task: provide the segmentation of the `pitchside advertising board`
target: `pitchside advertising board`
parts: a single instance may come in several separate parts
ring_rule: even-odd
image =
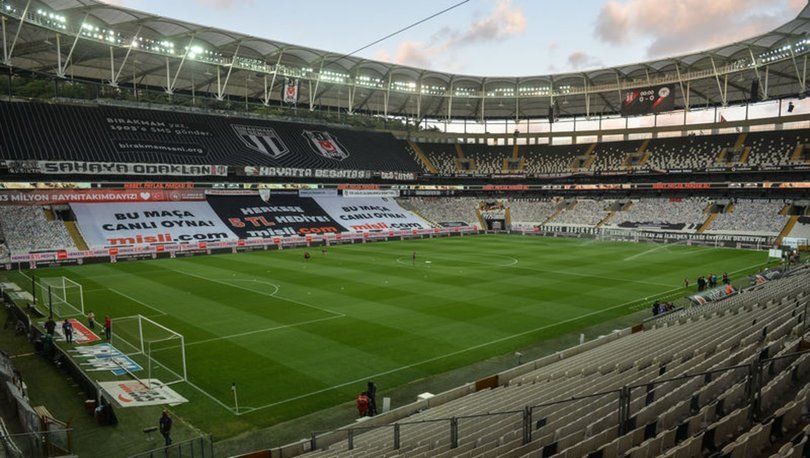
[[[630,116],[671,111],[674,109],[674,97],[675,99],[674,85],[664,85],[660,86],[632,89],[624,91],[621,112],[622,116]]]
[[[265,238],[291,236],[301,236],[340,233],[347,231],[346,227],[339,224],[317,204],[313,198],[295,195],[265,194],[256,194],[250,195],[222,195],[212,194],[207,196],[209,205],[231,231],[243,239],[260,237]]]
[[[90,247],[95,248],[115,247],[133,245],[175,243],[196,243],[234,240],[238,237],[226,226],[206,202],[195,202],[177,203],[166,202],[162,203],[121,203],[71,204],[83,237]]]
[[[347,198],[325,197],[317,197],[313,200],[324,209],[329,216],[350,231],[356,232],[413,229],[427,229],[432,226],[426,221],[401,207],[393,198],[383,197],[357,197]]]

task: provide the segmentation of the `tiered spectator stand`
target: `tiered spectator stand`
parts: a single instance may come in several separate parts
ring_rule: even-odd
[[[806,438],[780,446],[778,437],[792,434],[809,399],[810,352],[799,352],[807,330],[805,320],[810,272],[805,266],[780,280],[748,289],[728,300],[665,315],[632,330],[622,331],[496,375],[498,387],[478,390],[471,384],[438,397],[450,401],[440,404],[437,398],[407,406],[364,423],[362,428],[350,427],[326,436],[315,435],[308,446],[329,448],[313,452],[307,456],[332,457],[364,456],[475,457],[587,456],[701,456],[728,450],[740,456],[775,445],[792,450],[805,446]]]

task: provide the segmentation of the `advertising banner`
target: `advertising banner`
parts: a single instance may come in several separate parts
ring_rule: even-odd
[[[357,232],[368,231],[385,231],[393,229],[427,229],[431,227],[428,222],[414,214],[402,208],[394,199],[385,197],[358,197],[349,199],[339,198],[318,197],[313,199],[336,221],[349,230]]]
[[[345,197],[387,197],[392,198],[399,197],[399,191],[394,189],[382,190],[362,190],[344,189],[341,194]]]
[[[331,188],[333,189],[300,189],[297,194],[302,197],[338,197],[337,189]]]
[[[338,223],[317,204],[313,198],[292,195],[256,194],[246,196],[222,195],[208,195],[208,203],[227,227],[241,238],[292,236],[300,236],[342,232],[347,229]]]
[[[630,116],[664,112],[674,110],[675,89],[674,85],[663,85],[660,86],[632,89],[623,92],[623,99],[621,109],[622,116]]]
[[[177,405],[189,401],[157,379],[146,379],[141,380],[98,382],[99,386],[122,407],[137,407],[155,405]]]
[[[364,170],[336,169],[321,169],[286,167],[253,166],[246,166],[236,169],[236,175],[259,177],[278,177],[301,178],[345,179],[371,179],[373,175],[372,171]]]
[[[82,344],[100,341],[100,337],[82,323],[75,319],[68,319],[73,328],[72,341],[78,344]],[[62,341],[67,341],[62,327],[59,323],[55,330],[55,339]]]
[[[200,242],[230,240],[237,239],[236,235],[227,228],[206,202],[196,202],[176,203],[164,202],[162,203],[143,203],[109,204],[105,203],[89,204],[71,204],[82,236],[91,248],[151,244]]]
[[[61,190],[0,190],[0,205],[50,205],[76,202],[78,203],[137,202],[186,201],[204,200],[204,189],[173,189],[169,190],[155,189],[128,190],[114,189],[63,189]]]
[[[73,174],[114,175],[193,176],[227,176],[228,167],[221,165],[162,164],[148,163],[67,161],[9,161],[8,166],[11,173]]]
[[[103,371],[108,370],[117,375],[124,375],[128,372],[141,371],[142,367],[123,353],[108,343],[97,344],[99,345],[77,347],[71,350],[77,358],[88,358],[79,364],[87,371]]]

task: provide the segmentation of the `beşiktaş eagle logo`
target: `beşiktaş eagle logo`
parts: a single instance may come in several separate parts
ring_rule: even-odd
[[[308,139],[310,146],[314,152],[328,159],[341,161],[349,157],[349,153],[345,149],[337,140],[333,135],[326,131],[312,131],[304,130],[301,134]]]
[[[267,127],[258,126],[238,125],[235,124],[231,126],[239,137],[245,146],[253,150],[268,156],[273,159],[278,159],[290,152],[289,148],[286,146],[274,129]]]

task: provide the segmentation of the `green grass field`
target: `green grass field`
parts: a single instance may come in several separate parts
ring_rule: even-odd
[[[264,427],[352,400],[373,379],[384,394],[401,385],[507,353],[647,307],[652,297],[683,297],[683,279],[710,273],[735,272],[737,277],[767,263],[767,253],[728,249],[504,236],[476,236],[330,247],[326,257],[313,248],[311,261],[303,261],[303,249],[90,265],[36,271],[38,277],[64,275],[84,285],[86,308],[100,317],[146,316],[185,336],[189,382],[172,386],[191,401],[172,410],[202,430],[221,438]],[[176,369],[176,350],[154,351],[155,358]],[[238,384],[239,413],[235,411],[231,383]],[[17,272],[13,278],[24,286],[27,280]],[[411,255],[415,250],[418,261],[413,265]]]

